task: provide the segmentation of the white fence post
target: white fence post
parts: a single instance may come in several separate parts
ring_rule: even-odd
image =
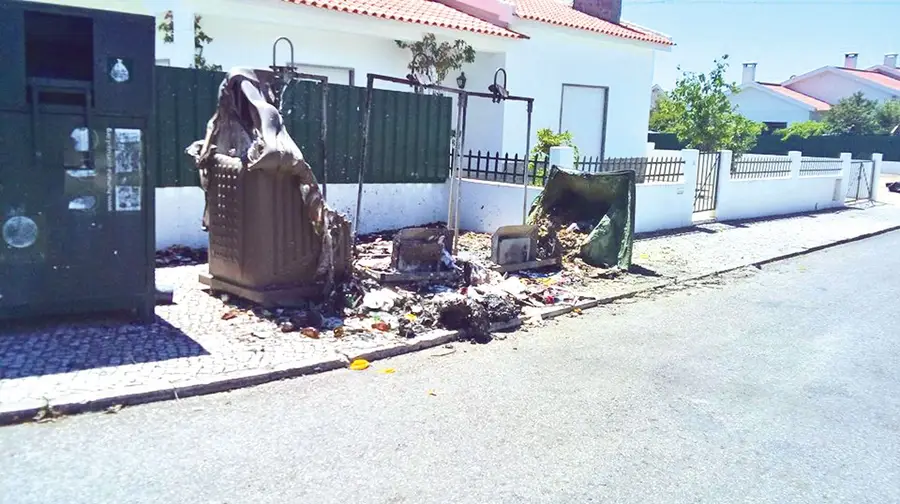
[[[790,179],[798,179],[800,175],[800,172],[802,160],[802,152],[798,151],[789,151],[787,155],[791,163],[790,166]]]
[[[845,198],[849,189],[850,180],[852,168],[852,153],[841,153],[840,158],[842,162],[842,173],[840,193],[839,197]]]
[[[731,172],[733,161],[733,151],[729,150],[721,150],[719,153],[719,162],[716,187],[716,215],[718,219],[721,216],[727,216],[729,199],[731,190]]]
[[[873,162],[872,177],[872,188],[870,192],[870,201],[876,201],[876,196],[878,191],[883,162],[883,153],[874,153],[871,158]]]
[[[684,197],[685,211],[689,216],[693,216],[694,202],[697,188],[699,167],[699,150],[693,149],[685,149],[681,151],[684,162]]]
[[[194,64],[195,45],[194,20],[195,14],[190,8],[177,5],[172,11],[173,35],[174,41],[170,44],[164,44],[164,46],[170,46],[170,65],[174,67],[188,68]],[[278,64],[285,64],[285,62],[278,62]]]
[[[551,147],[549,155],[549,165],[565,169],[574,169],[574,149],[566,146],[560,146],[556,147]]]

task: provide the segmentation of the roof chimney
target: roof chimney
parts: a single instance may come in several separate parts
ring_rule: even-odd
[[[884,66],[891,68],[897,68],[897,64],[898,54],[896,53],[890,53],[885,55],[884,60]]]
[[[854,69],[857,67],[857,63],[858,53],[845,53],[844,67],[847,68]]]
[[[621,18],[622,0],[573,0],[572,5],[574,9],[591,16],[615,23],[619,23]]]
[[[746,84],[751,83],[756,81],[755,75],[757,63],[755,62],[747,62],[743,64],[742,84]]]

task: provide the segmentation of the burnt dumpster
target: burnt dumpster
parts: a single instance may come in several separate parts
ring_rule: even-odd
[[[631,170],[601,173],[583,173],[560,169],[554,166],[547,177],[543,191],[533,202],[527,222],[549,231],[551,235],[564,242],[570,248],[577,250],[577,254],[585,263],[594,266],[627,270],[631,267],[633,244],[635,207],[636,201],[635,172]]]
[[[309,300],[325,297],[333,293],[333,286],[350,273],[351,253],[350,224],[346,218],[328,207],[312,170],[285,128],[274,89],[280,87],[277,73],[260,69],[232,68],[221,84],[217,111],[209,122],[206,138],[193,143],[185,151],[195,159],[206,194],[206,206],[203,219],[209,234],[209,274],[200,274],[200,281],[215,291],[227,292],[268,307],[301,305]]]
[[[19,316],[131,309],[143,319],[152,319],[154,303],[154,228],[153,187],[146,168],[148,155],[147,136],[153,105],[155,23],[152,17],[17,1],[0,3],[0,127],[0,319]]]

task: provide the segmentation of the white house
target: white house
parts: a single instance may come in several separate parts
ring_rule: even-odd
[[[54,0],[55,3],[149,14],[162,21],[167,11],[173,12],[174,42],[165,44],[160,33],[157,45],[158,64],[186,67],[192,65],[194,52],[194,15],[202,16],[201,29],[214,40],[203,51],[207,61],[229,68],[235,66],[268,67],[272,62],[272,42],[283,35],[291,39],[295,47],[294,61],[306,72],[328,75],[331,82],[365,86],[367,72],[405,77],[411,54],[397,46],[395,40],[419,41],[425,33],[433,33],[441,40],[463,39],[476,50],[475,62],[462,68],[467,78],[466,89],[486,91],[498,66],[507,69],[511,94],[534,97],[532,146],[539,128],[569,129],[583,155],[614,157],[643,155],[647,128],[655,51],[668,51],[674,43],[666,36],[621,20],[621,0],[575,0],[568,3],[551,0]],[[526,142],[526,112],[523,102],[496,103],[472,99],[468,111],[467,148],[523,154]],[[286,50],[278,55],[279,64],[287,64],[290,57]],[[455,85],[458,72],[450,75],[444,85]]]
[[[744,63],[740,92],[731,96],[731,100],[741,114],[753,120],[765,123],[771,129],[776,129],[792,123],[818,119],[822,113],[841,100],[857,92],[862,92],[867,98],[882,102],[887,100],[900,98],[900,71],[897,67],[897,54],[886,54],[883,64],[864,69],[857,69],[858,54],[847,53],[843,67],[827,66],[789,79],[781,83],[758,82],[755,77],[756,63]]]

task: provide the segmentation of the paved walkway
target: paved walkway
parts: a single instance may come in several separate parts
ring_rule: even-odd
[[[349,358],[362,354],[435,344],[435,340],[409,340],[390,334],[355,334],[340,338],[309,339],[297,332],[281,333],[269,313],[242,313],[235,319],[223,320],[222,315],[232,308],[223,301],[202,291],[196,279],[203,265],[158,269],[158,278],[176,286],[174,305],[157,307],[157,322],[147,326],[118,321],[61,323],[57,320],[41,326],[26,325],[4,329],[0,334],[0,413],[63,403],[68,404],[154,391],[169,393],[182,387],[204,387],[227,380],[247,380],[273,371],[296,374],[343,367]],[[598,296],[611,296],[648,288],[680,278],[702,275],[848,239],[900,225],[900,207],[885,205],[758,222],[702,225],[684,233],[640,239],[635,246],[635,262],[649,274],[610,280],[597,280],[587,287]]]

